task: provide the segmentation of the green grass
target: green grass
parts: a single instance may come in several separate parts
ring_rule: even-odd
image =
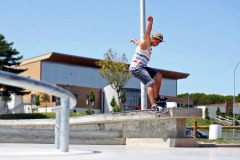
[[[233,140],[235,141],[231,140],[218,139],[216,140],[202,139],[198,139],[198,143],[205,144],[240,144],[240,140]]]
[[[186,126],[194,126],[194,121],[197,120],[197,126],[208,126],[214,123],[210,120],[200,119],[187,119],[186,122]]]

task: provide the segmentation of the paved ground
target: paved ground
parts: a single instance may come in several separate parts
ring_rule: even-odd
[[[149,147],[130,146],[112,145],[70,145],[69,152],[60,152],[59,150],[55,149],[53,144],[9,144],[0,143],[0,160],[124,160],[153,160],[157,159],[168,160],[225,160],[228,158],[232,160],[239,160],[240,154],[240,147],[218,147],[212,148],[208,147],[204,148],[171,148]]]

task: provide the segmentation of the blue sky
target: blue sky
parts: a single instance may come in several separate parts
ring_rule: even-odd
[[[131,60],[136,46],[129,42],[132,39],[139,39],[140,35],[140,0],[20,0],[0,0],[1,7],[0,21],[0,33],[3,34],[8,42],[14,42],[14,46],[25,59],[51,52],[55,52],[101,59],[106,51],[110,48],[119,54],[125,53],[129,61]],[[153,49],[153,53],[149,65],[151,67],[191,74],[188,78],[178,81],[178,94],[185,93],[195,93],[199,92],[209,94],[233,95],[234,68],[240,60],[240,0],[145,0],[146,10],[146,18],[151,15],[154,19],[152,33],[157,32],[161,32],[164,36],[166,42]],[[236,94],[240,92],[240,65],[236,72]]]

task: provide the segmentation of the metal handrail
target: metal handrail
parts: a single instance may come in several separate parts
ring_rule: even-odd
[[[0,83],[3,84],[11,86],[13,86],[21,88],[25,88],[35,90],[52,95],[62,98],[69,98],[69,108],[71,109],[75,107],[77,102],[76,99],[76,97],[70,92],[64,89],[57,86],[52,86],[54,85],[44,82],[35,80],[21,76],[9,72],[1,71],[0,72]]]
[[[45,82],[35,80],[31,79],[11,73],[3,71],[0,71],[0,84],[3,84],[16,87],[29,89],[38,91],[52,95],[56,96],[61,98],[61,106],[54,107],[53,111],[57,112],[56,115],[55,136],[55,140],[56,148],[59,149],[64,152],[68,152],[69,140],[69,109],[73,109],[76,106],[77,102],[76,97],[70,92],[62,88],[55,86],[52,85]]]

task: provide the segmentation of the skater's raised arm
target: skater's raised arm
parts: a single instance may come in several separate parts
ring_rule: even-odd
[[[134,39],[130,40],[130,42],[132,42],[138,46],[140,43],[138,40]]]
[[[149,22],[147,27],[144,39],[140,44],[141,45],[139,45],[141,49],[145,50],[149,47],[151,46],[151,39],[150,35],[151,37],[151,32],[153,23],[153,19],[150,15],[148,18],[148,22]]]

